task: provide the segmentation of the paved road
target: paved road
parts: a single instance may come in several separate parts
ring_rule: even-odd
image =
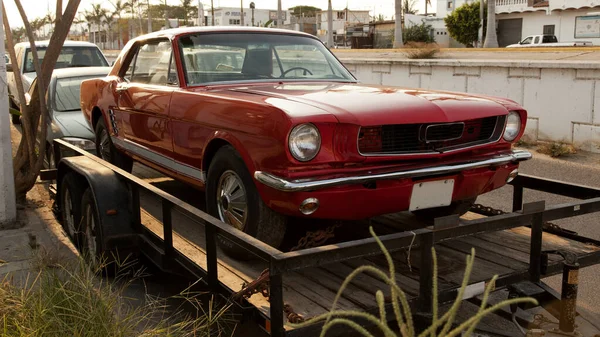
[[[590,154],[578,154],[564,160],[551,158],[537,153],[532,150],[535,158],[522,164],[520,169],[522,173],[596,187],[600,187],[600,155]],[[582,269],[580,273],[579,296],[578,304],[597,316],[600,323],[600,293],[598,289],[600,278],[600,265]],[[584,236],[600,240],[600,216],[596,213],[553,222],[562,227],[575,231]],[[478,203],[494,207],[501,208],[506,211],[510,211],[512,206],[512,188],[508,186],[482,196],[478,199]],[[576,200],[569,198],[556,196],[545,193],[532,191],[525,191],[524,198],[525,202],[545,200],[547,205],[552,205]],[[560,292],[561,282],[561,276],[556,276],[544,280]]]

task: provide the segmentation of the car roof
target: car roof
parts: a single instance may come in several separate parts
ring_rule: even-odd
[[[92,76],[96,75],[101,76],[106,76],[110,71],[112,67],[72,67],[70,68],[62,68],[53,70],[52,77],[59,78],[77,77],[84,76]]]
[[[64,41],[63,46],[70,47],[88,47],[92,46],[96,47],[96,45],[92,43],[84,41],[75,41],[68,40]],[[49,40],[45,40],[43,41],[35,41],[35,46],[38,47],[48,47],[49,43]],[[17,44],[16,43],[15,47],[20,46],[30,47],[30,42],[21,42]]]
[[[236,32],[245,33],[284,34],[302,36],[314,38],[316,37],[307,33],[290,30],[282,29],[255,27],[231,26],[208,26],[200,27],[194,26],[196,27],[185,27],[162,30],[137,37],[133,41],[145,40],[150,38],[163,37],[173,38],[179,36],[197,33],[227,33]]]

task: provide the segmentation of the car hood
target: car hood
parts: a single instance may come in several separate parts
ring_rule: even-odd
[[[93,132],[85,120],[83,113],[80,111],[57,112],[55,111],[52,118],[53,126],[58,127],[59,130],[52,130],[59,137],[73,137],[94,140],[95,137]]]
[[[347,123],[363,125],[400,124],[442,122],[450,122],[501,115],[505,115],[510,107],[518,107],[513,101],[497,98],[439,91],[355,84],[326,84],[308,83],[306,84],[279,84],[251,86],[243,88],[231,88],[231,90],[270,97],[281,98],[310,105],[331,113],[342,123]],[[279,100],[273,100],[266,99],[267,103],[277,106]],[[286,111],[291,115],[295,111]],[[280,106],[285,111],[285,104]]]

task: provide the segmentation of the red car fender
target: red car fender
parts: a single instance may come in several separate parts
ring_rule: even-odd
[[[255,163],[250,155],[246,150],[241,141],[237,138],[230,132],[224,131],[219,130],[214,132],[207,142],[203,150],[202,157],[202,166],[201,170],[207,174],[209,168],[209,164],[208,160],[212,158],[216,152],[216,148],[213,148],[216,142],[224,141],[228,143],[239,153],[247,168],[251,175],[253,174],[256,169]],[[207,159],[207,156],[212,157]]]

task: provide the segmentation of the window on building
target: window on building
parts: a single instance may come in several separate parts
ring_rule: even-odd
[[[447,4],[447,8],[448,10],[452,10],[453,8],[453,1],[448,1]]]
[[[241,19],[229,19],[229,24],[232,25],[240,25],[241,23]]]
[[[543,28],[543,34],[546,35],[555,35],[555,25],[544,25]]]
[[[345,20],[345,12],[341,11],[343,12],[337,12],[337,19],[340,20]]]

